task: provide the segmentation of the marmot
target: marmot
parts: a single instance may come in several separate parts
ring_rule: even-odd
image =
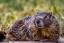
[[[58,22],[54,16],[53,16],[51,12],[37,12],[36,15],[27,17],[22,19],[18,20],[15,22],[14,23],[7,33],[7,38],[9,38],[9,36],[15,37],[14,38],[18,41],[44,41],[42,40],[46,39],[54,41],[57,41],[60,35],[60,26]]]

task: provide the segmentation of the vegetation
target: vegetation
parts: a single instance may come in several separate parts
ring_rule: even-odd
[[[37,10],[38,11],[49,12],[50,11],[54,13],[54,14],[57,18],[60,24],[62,29],[64,29],[64,0],[0,0],[0,30],[1,30],[5,31],[9,29],[13,22],[17,19],[23,18],[23,17],[35,14]]]

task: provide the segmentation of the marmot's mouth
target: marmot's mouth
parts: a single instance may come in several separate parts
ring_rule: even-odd
[[[39,28],[43,28],[45,26],[37,25],[36,23],[36,27]]]
[[[36,27],[41,28],[43,27],[41,25],[37,25],[36,23]]]

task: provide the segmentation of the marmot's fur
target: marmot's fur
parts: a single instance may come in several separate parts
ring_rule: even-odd
[[[51,12],[37,12],[36,15],[27,17],[16,21],[12,26],[7,33],[7,37],[9,37],[9,35],[10,35],[16,39],[16,40],[21,41],[27,41],[25,40],[32,41],[43,41],[45,39],[46,41],[46,39],[54,41],[57,41],[59,37],[60,33],[60,27],[58,22],[54,16],[53,16]]]

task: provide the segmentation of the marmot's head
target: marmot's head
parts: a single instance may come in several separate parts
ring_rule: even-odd
[[[49,26],[52,22],[52,12],[37,12],[35,16],[35,18],[34,23],[37,28],[41,28]]]

